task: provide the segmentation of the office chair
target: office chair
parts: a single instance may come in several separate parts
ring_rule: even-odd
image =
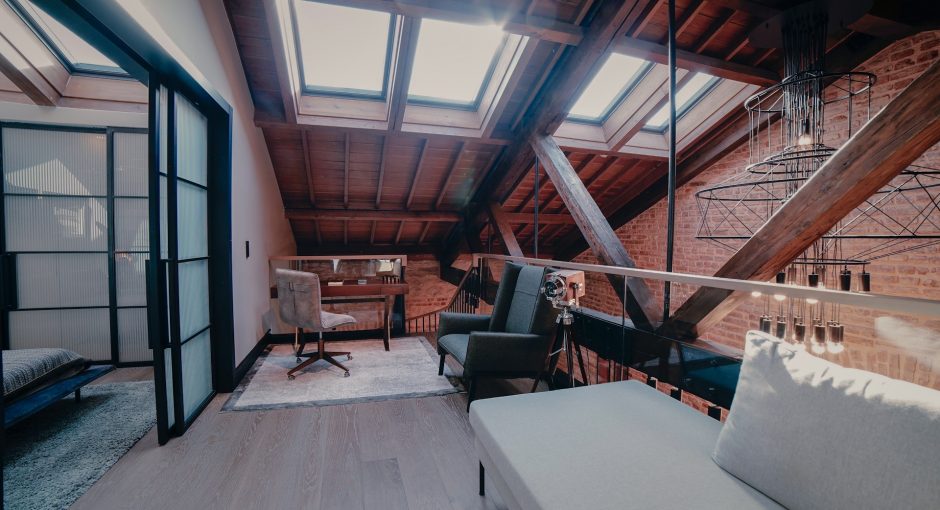
[[[323,331],[332,330],[339,326],[357,322],[352,316],[322,311],[320,287],[318,275],[313,273],[281,269],[276,269],[275,275],[278,291],[279,307],[281,318],[285,323],[295,327],[295,339],[294,346],[299,364],[288,372],[288,378],[294,380],[294,374],[321,359],[343,370],[345,378],[350,375],[348,369],[336,360],[333,356],[346,356],[348,360],[352,359],[350,352],[329,352],[325,350],[323,335]],[[305,344],[304,329],[318,333],[318,347],[315,352],[303,353]]]

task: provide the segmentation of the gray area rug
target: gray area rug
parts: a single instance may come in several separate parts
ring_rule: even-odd
[[[3,462],[4,506],[7,510],[66,509],[82,495],[156,423],[153,383],[146,381],[102,384],[86,386],[82,391],[82,401],[77,403],[70,397],[60,401],[8,431]]]
[[[445,376],[438,376],[437,354],[424,337],[403,337],[390,340],[390,351],[386,352],[381,340],[328,342],[325,347],[330,351],[350,351],[354,359],[347,361],[344,356],[336,359],[350,370],[350,377],[344,377],[342,371],[324,361],[319,361],[297,374],[295,380],[288,380],[287,371],[298,364],[290,344],[273,345],[260,357],[242,382],[223,407],[223,411],[262,410],[304,406],[324,406],[361,402],[441,395],[459,392],[458,383],[449,367],[445,367]]]

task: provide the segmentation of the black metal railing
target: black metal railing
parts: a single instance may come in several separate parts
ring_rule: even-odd
[[[479,310],[481,289],[480,269],[472,266],[464,275],[447,305],[439,309],[415,316],[406,319],[406,332],[410,334],[433,333],[437,331],[441,312],[475,313]]]

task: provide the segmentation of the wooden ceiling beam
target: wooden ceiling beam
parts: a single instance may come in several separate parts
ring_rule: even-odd
[[[389,148],[389,142],[390,134],[387,134],[383,137],[382,150],[380,157],[380,161],[377,184],[376,193],[375,208],[380,208],[381,201],[384,183],[385,172],[387,159],[387,155]]]
[[[768,280],[785,267],[853,210],[886,185],[925,152],[940,141],[940,89],[936,85],[940,80],[940,63],[935,63],[893,99],[821,166],[716,273],[715,277],[751,280]],[[747,296],[722,289],[702,287],[691,296],[661,329],[668,334],[691,338],[718,323]]]
[[[725,10],[720,17],[715,19],[706,31],[699,38],[693,46],[692,51],[700,54],[710,45],[736,14],[735,10]],[[726,61],[730,61],[730,58],[722,58]]]
[[[302,144],[304,166],[308,191],[309,206],[313,207],[316,205],[314,173],[310,159],[308,138],[306,131],[301,131],[300,133]]]
[[[676,64],[678,68],[684,69],[695,72],[704,72],[718,77],[746,83],[767,86],[779,83],[780,79],[779,74],[773,71],[758,67],[745,65],[677,48],[676,55]],[[638,58],[664,65],[668,65],[668,46],[637,39],[625,39],[617,43],[615,51]]]
[[[400,221],[399,226],[394,240],[394,244],[396,245],[400,244],[402,234],[404,229],[405,223],[405,221]]]
[[[449,167],[442,187],[435,201],[434,208],[439,209],[445,198],[459,163],[463,156],[466,148],[465,142],[459,142],[457,154]]]
[[[400,131],[402,125],[407,102],[408,91],[411,77],[417,43],[419,22],[414,17],[402,17],[402,28],[399,34],[399,42],[396,46],[398,53],[394,75],[392,90],[389,102],[389,129],[393,132]]]
[[[301,130],[324,134],[349,133],[357,133],[386,136],[391,132],[387,129],[380,129],[364,127],[345,127],[327,126],[307,123],[302,119],[297,123],[290,123],[256,118],[254,122],[256,126],[264,129],[283,130]],[[506,138],[480,137],[469,135],[461,135],[446,133],[422,133],[403,131],[395,132],[395,136],[404,138],[409,137],[419,139],[427,139],[433,141],[444,141],[448,142],[459,141],[470,142],[481,145],[500,146],[508,146],[514,141]]]
[[[375,244],[375,236],[377,227],[377,223],[376,221],[372,221],[370,231],[370,239],[369,244]]]
[[[513,8],[513,2],[505,2],[503,6],[489,7],[459,0],[324,0],[330,3],[381,11],[414,18],[429,18],[461,23],[480,24],[499,24],[506,32],[567,45],[578,45],[583,38],[583,31],[580,26],[554,19],[524,14]]]
[[[676,38],[682,35],[689,27],[694,19],[701,11],[705,4],[705,0],[693,0],[693,2],[689,4],[683,13],[679,23],[676,29]],[[668,35],[663,38],[668,40]]]
[[[669,83],[668,77],[645,102],[635,110],[618,131],[611,143],[611,148],[618,151],[639,133],[654,115],[669,102]],[[693,78],[694,73],[680,70],[677,74],[679,76],[676,85],[677,91]]]
[[[56,106],[61,95],[45,79],[38,70],[32,67],[27,59],[23,57],[14,44],[0,33],[0,72],[4,75],[35,104],[41,106]]]
[[[608,222],[606,218],[561,150],[550,135],[532,135],[531,142],[534,150],[544,164],[546,172],[550,177],[579,229],[587,240],[593,252],[603,264],[625,267],[636,267],[635,263]],[[619,279],[612,279],[611,283],[624,303],[630,317],[636,326],[642,328],[651,328],[659,320],[660,314],[654,302],[653,296],[643,279],[627,278],[626,284],[628,291],[626,296],[621,295],[623,291]]]
[[[405,204],[405,209],[410,209],[414,198],[417,187],[424,169],[428,145],[428,141],[426,138],[421,145],[419,158]]]
[[[504,210],[501,205],[494,201],[488,205],[488,210],[491,224],[502,241],[503,245],[510,256],[515,256],[520,257],[524,256],[521,248],[513,232],[512,228]]]
[[[316,220],[339,221],[398,221],[455,223],[461,221],[462,217],[460,214],[451,212],[423,211],[379,210],[327,209],[300,209],[292,208],[285,210],[285,217],[291,220]]]
[[[419,236],[417,243],[418,245],[424,244],[426,237],[429,232],[430,228],[432,224],[431,222],[425,222],[425,223]]]

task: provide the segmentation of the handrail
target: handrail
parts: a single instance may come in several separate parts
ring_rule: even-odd
[[[409,333],[428,332],[437,329],[439,322],[441,313],[447,311],[458,311],[467,312],[476,310],[476,305],[471,303],[473,297],[471,289],[465,288],[476,271],[476,267],[471,267],[465,273],[447,304],[441,308],[433,310],[414,316],[405,318],[405,326]],[[461,296],[469,293],[468,301],[462,308],[457,301]],[[475,299],[480,299],[479,295]]]
[[[669,282],[724,289],[733,291],[760,292],[764,294],[781,295],[791,298],[810,298],[825,302],[912,315],[921,315],[940,318],[940,301],[921,298],[893,296],[878,294],[833,290],[773,283],[715,277],[663,271],[561,261],[545,259],[474,253],[472,257],[474,266],[481,259],[498,260],[563,269],[568,269]]]

